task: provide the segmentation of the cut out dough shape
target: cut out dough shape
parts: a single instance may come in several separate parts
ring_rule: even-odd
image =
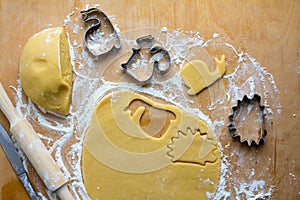
[[[70,62],[69,45],[66,33],[64,27],[57,27],[55,28],[46,29],[32,36],[25,45],[20,62],[20,75],[22,87],[27,96],[36,104],[50,111],[65,115],[69,113],[71,95],[72,75],[72,67]]]
[[[215,193],[218,186],[220,174],[220,151],[214,136],[211,130],[206,123],[195,116],[185,112],[175,106],[171,105],[158,103],[140,94],[126,90],[112,92],[106,95],[99,103],[95,109],[88,129],[84,140],[82,158],[82,170],[84,183],[87,191],[91,199],[166,199],[207,199],[206,192]],[[152,137],[143,131],[139,124],[139,120],[146,109],[141,106],[133,112],[127,108],[133,100],[140,100],[156,108],[165,110],[174,113],[175,119],[170,121],[167,131],[160,138]],[[181,133],[187,133],[188,137],[175,142]],[[193,133],[189,133],[190,129]]]
[[[223,55],[221,59],[222,60],[215,59],[215,60],[217,64],[217,68],[214,72],[210,72],[206,63],[200,60],[193,60],[186,64],[184,66],[180,72],[180,74],[184,82],[190,89],[188,90],[188,94],[191,95],[195,95],[197,94],[212,84],[217,80],[222,77],[225,72],[225,56]]]
[[[185,132],[183,132],[179,131],[177,136],[172,139],[172,143],[168,146],[173,150],[168,154],[173,157],[173,161],[176,162],[193,163],[197,163],[203,165],[207,162],[211,162],[211,163],[215,162],[217,158],[215,154],[215,150],[217,150],[217,146],[214,140],[213,139],[209,139],[206,134],[201,133],[198,131],[192,132],[190,128]],[[180,150],[184,143],[189,143],[191,142],[192,140],[192,142],[187,150],[186,150],[183,155]]]

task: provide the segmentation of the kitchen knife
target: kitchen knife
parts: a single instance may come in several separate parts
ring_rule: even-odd
[[[41,199],[32,186],[30,182],[20,157],[11,139],[6,131],[2,126],[0,123],[0,143],[6,155],[18,177],[22,183],[28,194],[32,200],[39,200]]]

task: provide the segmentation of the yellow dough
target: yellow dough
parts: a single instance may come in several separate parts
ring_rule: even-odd
[[[50,111],[65,115],[68,114],[70,106],[72,78],[72,67],[70,62],[69,45],[66,33],[64,27],[58,27],[46,29],[32,36],[25,45],[20,62],[20,75],[22,87],[27,96],[36,104]]]
[[[214,72],[210,72],[205,62],[204,62],[200,60],[194,60],[188,63],[184,66],[180,72],[180,74],[185,83],[190,89],[188,90],[188,94],[193,95],[194,95],[200,92],[204,89],[212,84],[217,80],[222,77],[225,72],[225,56],[223,55],[221,59],[222,60],[215,59],[215,60],[217,64],[217,68]]]
[[[212,131],[206,123],[195,116],[185,112],[175,106],[156,102],[138,93],[126,90],[121,90],[109,93],[101,100],[95,109],[88,129],[84,140],[82,158],[82,167],[83,179],[87,192],[91,199],[112,199],[114,200],[135,199],[139,200],[144,199],[176,199],[180,200],[185,199],[209,199],[216,191],[219,183],[220,173],[220,151]],[[141,101],[154,108],[173,113],[175,118],[170,120],[164,134],[160,137],[154,137],[144,132],[141,126],[141,118],[145,113],[145,106],[140,106],[134,111],[129,109],[129,105],[136,100]],[[162,120],[168,120],[162,116]]]

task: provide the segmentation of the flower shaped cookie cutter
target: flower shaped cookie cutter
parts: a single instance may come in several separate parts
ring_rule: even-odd
[[[264,110],[265,106],[260,104],[261,98],[259,95],[255,94],[252,98],[248,98],[246,94],[242,100],[237,100],[237,106],[232,107],[233,113],[229,117],[230,122],[228,126],[228,129],[231,134],[233,138],[239,137],[241,143],[246,142],[250,147],[254,143],[257,145],[265,141],[265,136],[267,135],[267,131],[265,127],[265,117]]]
[[[84,38],[85,45],[91,53],[95,56],[97,56],[105,54],[115,48],[118,49],[121,47],[121,42],[119,38],[118,34],[108,17],[105,14],[105,13],[100,10],[96,8],[89,8],[91,9],[81,11],[82,16],[82,20],[88,27],[85,33]]]

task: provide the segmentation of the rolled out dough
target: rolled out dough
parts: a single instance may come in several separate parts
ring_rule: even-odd
[[[125,90],[119,90],[107,94],[99,103],[95,109],[87,132],[84,141],[82,159],[82,170],[84,183],[87,191],[91,199],[112,199],[116,200],[120,199],[155,199],[208,199],[207,194],[214,194],[218,188],[220,173],[220,152],[218,145],[212,132],[206,123],[195,116],[185,112],[173,105],[159,103],[148,98],[136,92]],[[139,123],[142,116],[145,112],[145,107],[140,106],[133,112],[127,107],[135,100],[142,101],[155,108],[171,112],[175,115],[175,119],[170,120],[165,134],[158,138],[150,135],[144,132]],[[162,120],[169,120],[162,117]]]
[[[22,87],[27,96],[36,104],[50,111],[65,115],[69,113],[71,95],[72,75],[72,67],[70,63],[69,45],[66,33],[63,27],[52,28],[46,29],[32,36],[25,45],[20,62],[20,76]]]

